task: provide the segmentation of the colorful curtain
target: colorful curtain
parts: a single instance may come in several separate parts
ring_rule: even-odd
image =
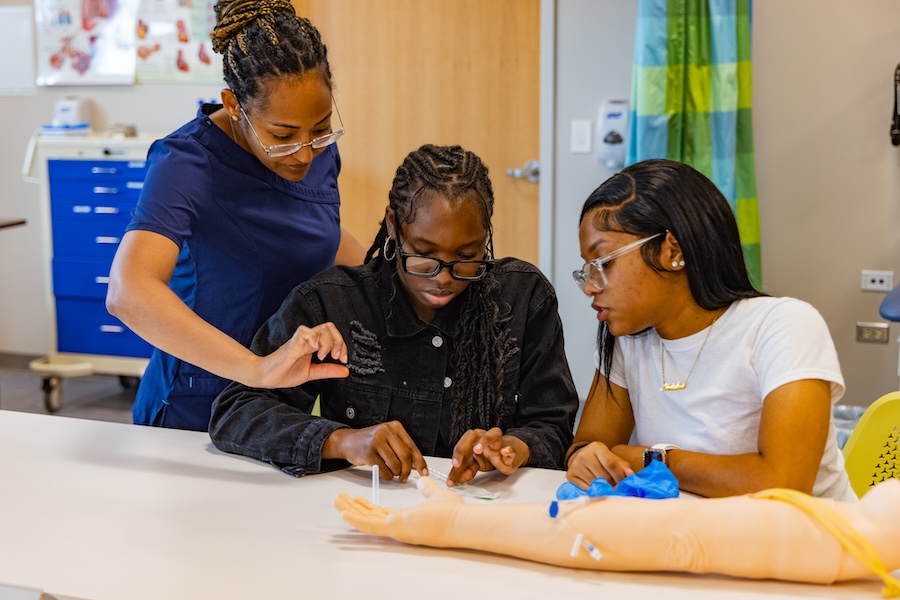
[[[650,158],[667,158],[689,164],[710,178],[728,200],[737,218],[746,263],[754,284],[759,288],[761,283],[760,243],[751,117],[751,0],[640,0],[635,46],[628,158],[628,164]]]

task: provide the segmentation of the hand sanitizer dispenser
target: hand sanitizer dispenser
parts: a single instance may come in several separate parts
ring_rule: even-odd
[[[597,159],[602,165],[611,170],[617,171],[624,167],[627,148],[627,140],[629,113],[629,103],[625,100],[611,100],[601,105],[597,125]]]

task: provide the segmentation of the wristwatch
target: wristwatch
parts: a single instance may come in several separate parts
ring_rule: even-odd
[[[643,457],[643,463],[644,467],[648,466],[653,460],[657,460],[667,465],[667,452],[674,449],[680,449],[677,445],[660,443],[660,444],[656,444],[644,450]]]

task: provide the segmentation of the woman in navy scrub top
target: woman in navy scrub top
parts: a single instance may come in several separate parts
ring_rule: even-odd
[[[253,335],[295,286],[334,264],[361,264],[365,250],[340,226],[338,186],[340,159],[335,143],[344,131],[332,95],[332,82],[326,49],[317,30],[285,0],[221,0],[215,7],[218,22],[211,36],[215,51],[223,55],[225,83],[221,105],[202,105],[195,119],[151,146],[143,192],[113,263],[106,308],[156,348],[140,384],[133,410],[134,423],[206,431],[212,401],[231,380],[262,388],[292,387],[307,380],[311,350],[345,361],[343,341],[331,323],[301,329],[283,346],[267,356],[257,356],[248,349]],[[347,372],[335,363],[335,376]]]

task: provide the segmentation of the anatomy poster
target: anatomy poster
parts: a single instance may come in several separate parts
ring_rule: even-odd
[[[135,25],[139,0],[34,0],[37,47],[37,85],[130,84],[134,82],[136,61],[135,42],[136,38]]]
[[[136,27],[136,49],[137,59],[136,74],[138,82],[166,82],[216,83],[223,81],[221,56],[212,51],[209,36],[215,23],[214,0],[141,0]]]

